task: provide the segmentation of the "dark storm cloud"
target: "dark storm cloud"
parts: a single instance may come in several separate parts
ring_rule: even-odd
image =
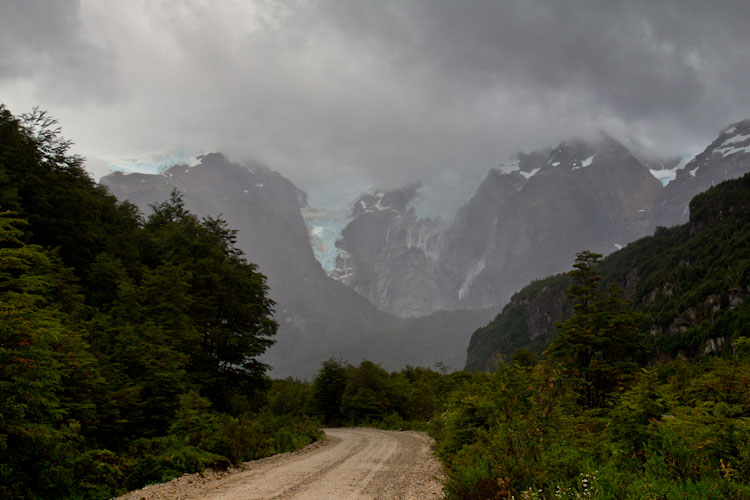
[[[11,82],[30,77],[40,91],[50,98],[77,102],[110,98],[115,93],[112,55],[98,46],[81,31],[80,0],[4,0],[0,5],[0,81]]]
[[[367,3],[343,1],[320,3],[323,15],[333,20],[354,39],[366,37],[383,48],[401,67],[426,66],[438,77],[457,80],[462,87],[482,92],[494,86],[525,86],[543,92],[561,93],[570,90],[588,93],[592,102],[626,118],[642,119],[665,114],[683,115],[706,104],[719,107],[717,113],[726,113],[732,102],[722,102],[722,94],[738,97],[734,105],[747,109],[748,87],[745,83],[750,73],[750,32],[747,28],[750,12],[746,1],[634,0],[621,2],[596,0],[553,1],[546,0],[449,2],[399,1]]]
[[[750,11],[745,0],[629,0],[531,0],[503,1],[395,0],[225,1],[147,0],[79,2],[5,1],[0,10],[0,94],[15,91],[7,82],[22,82],[24,89],[34,88],[36,101],[55,113],[79,146],[96,145],[100,156],[159,147],[225,151],[235,158],[258,157],[305,187],[358,178],[382,184],[400,184],[450,170],[483,171],[515,152],[554,144],[565,136],[594,133],[601,129],[665,155],[683,153],[712,139],[723,125],[750,116]],[[75,102],[94,98],[97,107],[81,111]]]

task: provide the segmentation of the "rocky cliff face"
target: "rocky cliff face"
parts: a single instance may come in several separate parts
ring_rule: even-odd
[[[655,221],[657,225],[666,227],[687,222],[689,214],[688,204],[694,196],[725,180],[739,177],[750,171],[750,120],[743,120],[727,128],[701,153],[695,157],[679,170],[675,179],[666,186],[655,201],[654,210],[656,217]]]
[[[392,324],[395,319],[378,311],[373,305],[346,286],[329,278],[314,257],[300,209],[305,203],[305,195],[286,178],[262,165],[240,165],[229,161],[221,154],[209,154],[196,167],[174,166],[160,175],[126,174],[114,173],[101,180],[119,199],[128,199],[148,214],[150,205],[166,200],[172,188],[182,192],[187,209],[201,216],[220,216],[238,231],[238,245],[268,278],[271,296],[276,302],[276,319],[280,325],[275,344],[264,360],[275,368],[275,373],[305,375],[295,371],[297,361],[314,353],[316,363],[326,358],[324,351],[343,342],[352,343],[372,332]],[[318,367],[310,367],[313,373]]]
[[[486,311],[477,311],[406,321],[377,310],[370,302],[346,285],[327,276],[313,254],[308,233],[300,212],[306,202],[306,196],[286,178],[262,165],[242,165],[231,162],[218,153],[204,156],[198,166],[175,166],[159,175],[114,173],[100,180],[119,198],[130,200],[146,213],[150,212],[149,206],[166,200],[172,189],[180,190],[188,209],[201,216],[222,216],[238,233],[237,244],[268,278],[269,294],[277,303],[275,316],[280,325],[275,344],[263,359],[274,367],[273,375],[279,377],[290,375],[305,378],[313,377],[324,360],[332,356],[341,357],[355,363],[365,358],[397,370],[407,364],[432,367],[439,360],[459,369],[465,361],[464,347],[472,332],[492,315]],[[403,213],[406,194],[365,201],[373,207],[391,205]]]
[[[548,153],[543,160],[529,166],[534,174],[516,191],[508,194],[500,204],[491,198],[477,196],[467,206],[465,212],[470,215],[457,218],[451,232],[460,236],[452,238],[445,260],[457,275],[465,276],[458,293],[460,303],[468,307],[478,305],[504,304],[513,292],[528,282],[566,269],[572,264],[575,252],[585,248],[606,254],[648,232],[651,225],[651,203],[661,189],[659,183],[626,148],[611,138],[604,136],[594,142],[576,141],[562,144]],[[473,233],[486,234],[486,242],[479,247],[468,236]],[[495,184],[503,179],[499,176],[489,176],[485,182]]]
[[[557,148],[519,156],[518,161],[491,170],[470,201],[459,210],[452,222],[443,228],[435,221],[418,218],[407,206],[417,191],[415,186],[391,193],[378,193],[364,197],[354,206],[353,219],[343,232],[339,242],[340,256],[334,277],[351,286],[381,309],[403,316],[420,315],[443,309],[500,307],[518,289],[529,281],[566,269],[572,262],[576,251],[586,248],[606,254],[648,232],[653,226],[652,204],[662,186],[626,148],[610,137],[603,136],[594,142],[575,141],[561,144]]]
[[[558,275],[531,284],[515,294],[493,321],[478,330],[472,335],[467,351],[467,361],[465,369],[469,371],[492,371],[501,357],[506,362],[518,348],[526,348],[540,354],[551,341],[555,333],[554,326],[556,322],[566,320],[572,313],[572,305],[565,294],[570,282],[567,275]]]
[[[659,227],[653,235],[636,241],[605,258],[599,268],[606,284],[613,283],[622,287],[635,308],[642,312],[655,341],[655,354],[659,356],[694,356],[720,349],[734,337],[750,333],[750,263],[746,258],[750,249],[750,173],[741,178],[726,181],[695,197],[690,203],[690,214],[688,223],[670,228]],[[499,353],[507,357],[518,348],[525,347],[541,353],[555,336],[554,323],[568,318],[573,312],[565,293],[571,281],[566,273],[558,275],[532,283],[517,293],[494,320],[474,333],[469,345],[466,370],[491,370]]]
[[[352,209],[352,221],[345,227],[339,240],[336,244],[339,250],[337,265],[331,276],[351,287],[374,303],[382,310],[402,316],[422,316],[442,308],[444,293],[449,286],[438,262],[440,242],[440,221],[418,218],[409,204],[416,196],[418,185],[412,185],[403,189],[386,192],[377,192],[361,196]]]

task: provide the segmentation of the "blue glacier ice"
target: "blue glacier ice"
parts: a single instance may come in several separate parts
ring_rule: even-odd
[[[308,192],[308,206],[301,211],[307,227],[314,255],[326,272],[332,271],[336,266],[338,251],[335,244],[344,228],[351,220],[351,208],[364,190],[335,193],[316,191]]]
[[[156,152],[140,155],[140,157],[123,157],[110,160],[108,167],[111,172],[122,172],[126,174],[137,173],[157,175],[176,165],[181,165],[196,166],[200,161],[200,155],[179,149],[178,151]]]

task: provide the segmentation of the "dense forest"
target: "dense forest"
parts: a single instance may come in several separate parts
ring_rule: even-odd
[[[258,358],[272,343],[277,327],[264,276],[235,246],[235,233],[220,219],[199,219],[185,209],[178,191],[147,214],[117,200],[90,178],[51,118],[39,111],[17,117],[0,107],[0,479],[1,497],[100,499],[188,472],[231,464],[305,446],[320,437],[319,426],[360,425],[430,431],[446,471],[446,499],[555,498],[681,499],[685,498],[750,499],[750,301],[741,299],[736,283],[748,284],[750,177],[722,184],[694,200],[692,224],[663,230],[603,260],[596,254],[582,250],[571,273],[555,279],[566,297],[565,318],[535,351],[524,348],[501,352],[491,373],[409,367],[392,373],[367,360],[355,366],[333,358],[324,363],[313,381],[271,380]],[[639,262],[640,284],[624,293],[617,285]],[[693,318],[671,334],[675,318]],[[712,349],[702,349],[707,339],[719,339]]]
[[[750,342],[738,330],[747,326],[736,322],[734,335],[718,352],[670,358],[657,351],[661,341],[645,328],[650,319],[632,307],[616,286],[603,286],[598,255],[581,252],[569,277],[569,291],[574,311],[568,319],[556,325],[557,335],[538,361],[536,353],[524,348],[498,360],[494,374],[474,373],[468,383],[452,393],[431,427],[449,475],[445,490],[449,499],[523,498],[703,499],[750,498]]]
[[[0,403],[0,498],[106,498],[123,490],[209,466],[221,466],[302,446],[318,438],[317,425],[308,419],[270,413],[265,401],[270,385],[259,357],[272,342],[277,328],[264,277],[234,245],[235,234],[221,219],[199,219],[185,210],[178,192],[145,217],[129,204],[119,202],[85,173],[82,158],[69,154],[70,143],[62,138],[54,120],[38,110],[18,118],[0,107]]]

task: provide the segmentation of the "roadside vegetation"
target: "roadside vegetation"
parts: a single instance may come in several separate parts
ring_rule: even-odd
[[[0,498],[101,499],[147,484],[208,467],[219,467],[305,446],[319,437],[318,424],[305,416],[273,411],[267,402],[274,394],[259,357],[272,342],[277,326],[273,318],[273,302],[268,299],[265,278],[235,247],[235,233],[220,219],[199,219],[184,208],[178,192],[145,216],[129,203],[120,203],[85,173],[82,158],[69,154],[70,143],[61,137],[55,122],[40,110],[17,118],[0,105]]]
[[[746,217],[736,216],[747,199],[748,176],[694,202],[703,226],[669,229],[618,254],[623,258],[636,251],[645,265],[656,261],[646,246],[654,244],[670,263],[651,272],[640,296],[669,279],[677,291],[654,296],[650,310],[635,311],[618,288],[604,285],[607,268],[592,252],[581,252],[567,280],[573,316],[557,325],[555,338],[540,356],[525,348],[501,355],[492,374],[409,367],[392,373],[367,360],[354,367],[337,359],[326,360],[313,381],[270,380],[259,357],[272,343],[277,327],[264,275],[235,247],[235,233],[220,219],[200,219],[187,211],[178,192],[145,216],[129,203],[121,203],[90,179],[49,116],[38,111],[17,118],[0,105],[0,498],[103,499],[140,486],[211,467],[220,467],[306,446],[320,437],[319,426],[369,426],[430,431],[446,471],[445,498],[475,500],[513,498],[750,499],[750,301],[737,299],[748,276]],[[721,316],[713,316],[714,302],[691,315],[702,320],[679,334],[653,336],[651,324],[667,329],[707,293],[716,293]],[[672,233],[685,239],[689,256],[670,254],[660,242]],[[722,240],[704,229],[717,215],[729,224]],[[698,348],[719,333],[724,340],[709,352]],[[626,274],[628,266],[615,259],[609,265]],[[732,210],[725,210],[721,200],[736,198]],[[687,241],[696,230],[702,239],[696,244]],[[700,263],[697,272],[679,259]]]
[[[466,500],[507,499],[742,499],[750,498],[750,341],[739,335],[712,354],[656,361],[654,339],[639,328],[643,315],[633,310],[617,288],[602,286],[598,255],[582,251],[571,274],[570,295],[575,307],[572,317],[557,325],[558,335],[541,358],[525,348],[499,360],[493,373],[441,373],[416,367],[389,374],[367,361],[354,368],[331,359],[323,365],[310,390],[312,415],[332,425],[373,425],[378,427],[427,429],[436,440],[436,450],[446,469],[445,498]]]

